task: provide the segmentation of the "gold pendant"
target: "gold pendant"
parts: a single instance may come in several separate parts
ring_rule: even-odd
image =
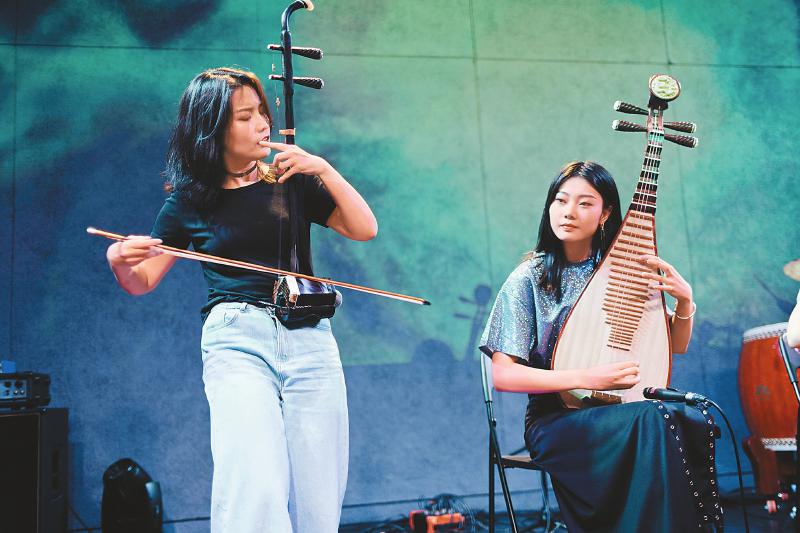
[[[266,163],[265,165],[259,165],[259,170],[258,174],[259,178],[267,183],[272,184],[276,183],[277,179],[277,173],[275,167]],[[266,170],[263,168],[266,167]]]

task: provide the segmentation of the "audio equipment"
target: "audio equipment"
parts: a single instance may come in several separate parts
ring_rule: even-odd
[[[0,412],[0,531],[11,533],[63,533],[67,526],[68,472],[68,410],[64,408],[41,409]]]
[[[440,512],[433,512],[426,510],[415,510],[409,513],[409,526],[414,533],[432,533],[448,531],[465,531],[465,517],[461,513],[444,511]]]
[[[50,375],[31,372],[23,372],[19,373],[0,373],[0,408],[31,408],[47,406],[51,400],[49,388],[50,384]]]
[[[695,393],[682,391],[671,388],[664,388],[646,387],[643,391],[643,397],[650,399],[655,399],[663,401],[679,402],[691,405],[710,401],[705,396]]]

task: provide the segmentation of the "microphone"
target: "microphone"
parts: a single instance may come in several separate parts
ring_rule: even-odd
[[[682,402],[690,405],[694,405],[701,402],[709,402],[708,398],[699,394],[691,392],[685,392],[673,389],[649,387],[643,389],[643,394],[645,398],[665,401]]]

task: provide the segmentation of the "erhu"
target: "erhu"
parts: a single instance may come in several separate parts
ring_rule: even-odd
[[[579,389],[559,393],[566,407],[579,408],[600,404],[638,401],[643,399],[642,390],[646,387],[666,387],[669,381],[672,351],[664,295],[660,290],[652,289],[643,274],[658,271],[641,264],[637,259],[644,254],[657,255],[655,228],[656,197],[663,141],[667,140],[692,149],[699,143],[695,137],[664,133],[664,127],[689,134],[695,131],[695,125],[688,122],[664,122],[663,115],[669,103],[680,95],[680,83],[670,75],[656,74],[649,79],[650,100],[646,109],[618,100],[614,105],[614,111],[648,116],[646,126],[616,119],[611,126],[617,131],[645,132],[647,141],[639,180],[628,211],[614,240],[565,320],[554,348],[551,366],[555,370],[574,370],[629,360],[639,361],[640,382],[630,390],[598,391]]]
[[[283,12],[281,18],[281,44],[269,44],[268,49],[281,52],[283,73],[270,75],[268,79],[283,82],[283,100],[276,99],[276,110],[282,103],[284,110],[284,127],[278,132],[285,137],[285,144],[295,145],[294,102],[294,85],[298,84],[315,89],[320,89],[325,85],[321,78],[293,76],[292,54],[320,61],[323,55],[322,49],[306,47],[293,47],[289,25],[290,17],[295,11],[303,9],[312,11],[315,5],[309,0],[294,0]],[[279,276],[274,286],[273,301],[278,306],[275,313],[286,323],[311,317],[324,318],[332,316],[340,300],[337,292],[327,283],[289,275]],[[301,191],[297,178],[287,181],[285,186],[288,192],[288,211],[291,228],[290,257],[289,269],[294,272],[300,272],[298,256],[299,227],[303,203],[300,197]],[[309,267],[311,264],[311,257],[309,249]]]

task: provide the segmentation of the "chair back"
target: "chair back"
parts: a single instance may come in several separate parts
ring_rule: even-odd
[[[800,387],[798,386],[797,371],[799,366],[797,359],[797,352],[789,347],[789,345],[786,332],[779,337],[779,349],[790,381],[794,390],[798,402],[800,403]]]
[[[485,354],[481,353],[480,359],[482,383],[483,388],[484,400],[487,404],[491,403],[493,401],[492,392],[493,387],[492,374],[492,365],[491,360]]]

